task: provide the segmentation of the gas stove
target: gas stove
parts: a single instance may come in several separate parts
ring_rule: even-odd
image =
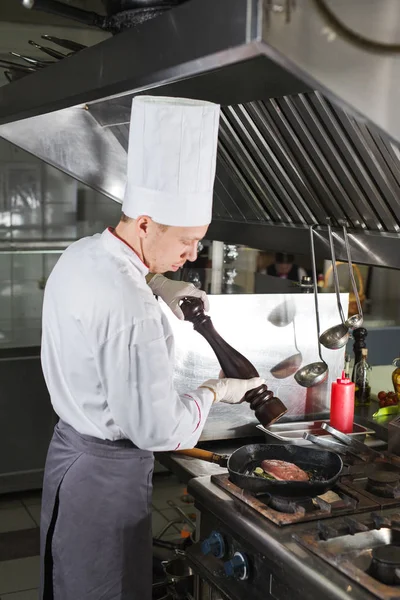
[[[345,467],[340,479],[334,488],[318,498],[278,498],[267,495],[256,496],[239,488],[230,481],[227,473],[215,475],[203,482],[194,482],[189,486],[201,514],[199,543],[194,545],[191,552],[194,567],[216,596],[199,594],[197,598],[225,598],[230,600],[275,598],[275,600],[329,598],[337,600],[350,597],[365,600],[374,598],[400,600],[400,470],[399,457],[383,453],[373,458],[344,456]]]
[[[337,523],[321,533],[320,529],[293,536],[300,544],[324,560],[354,581],[372,593],[375,597],[387,600],[400,599],[400,528],[400,512],[395,509],[365,514],[353,520],[353,527],[349,529],[347,523]]]

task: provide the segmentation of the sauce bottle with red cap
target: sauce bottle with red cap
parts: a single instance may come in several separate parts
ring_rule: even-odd
[[[344,433],[352,433],[353,431],[355,396],[355,385],[351,380],[347,378],[344,371],[342,373],[342,377],[337,379],[337,381],[332,383],[331,396],[330,419],[331,426]]]

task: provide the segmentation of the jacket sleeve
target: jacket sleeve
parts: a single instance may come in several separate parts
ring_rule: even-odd
[[[200,389],[180,396],[173,387],[173,370],[161,324],[155,319],[146,319],[123,329],[100,346],[96,360],[106,399],[116,424],[129,439],[140,448],[155,451],[169,451],[181,448],[191,448],[197,443],[213,402],[213,393],[207,389]]]

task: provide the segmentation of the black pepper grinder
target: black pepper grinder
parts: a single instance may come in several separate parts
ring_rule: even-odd
[[[183,300],[180,306],[184,315],[185,320],[192,323],[195,330],[203,336],[209,343],[216,355],[224,374],[226,378],[248,379],[260,376],[250,361],[227,343],[216,331],[209,316],[205,315],[203,302],[200,298],[188,297]],[[259,387],[246,393],[245,400],[250,403],[251,409],[255,411],[255,415],[261,424],[266,427],[278,419],[288,411],[285,406],[264,384]]]
[[[365,340],[368,334],[367,328],[361,327],[353,330],[352,335],[354,339],[353,350],[355,359],[352,374],[352,380],[354,383],[355,369],[356,365],[362,360],[362,350],[368,347]]]

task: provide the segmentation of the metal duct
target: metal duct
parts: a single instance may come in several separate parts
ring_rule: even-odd
[[[400,140],[399,97],[396,74],[400,69],[400,54],[372,52],[358,47],[332,31],[328,37],[315,0],[275,3],[264,0],[192,0],[164,15],[0,89],[0,135],[117,201],[123,198],[131,98],[138,92],[200,98],[223,103],[221,122],[213,223],[209,231],[210,238],[268,249],[291,249],[297,252],[308,252],[307,226],[312,222],[320,225],[317,252],[329,256],[324,224],[328,215],[337,226],[343,218],[349,223],[354,261],[400,268],[398,246],[400,223],[400,154],[392,139]],[[339,5],[346,8],[347,19],[358,15],[360,3],[348,1]],[[345,257],[340,237],[336,236],[338,258]],[[380,6],[393,6],[392,0],[382,0]],[[359,17],[362,25],[369,11]]]
[[[352,245],[356,260],[370,264],[400,268],[398,248],[400,225],[400,152],[386,136],[334,106],[319,93],[315,92],[224,108],[221,119],[214,211],[215,219],[211,229],[212,235],[225,241],[240,241],[268,249],[284,250],[293,245],[299,251],[307,252],[308,244],[305,227],[311,224],[324,224],[328,216],[338,226],[344,219],[352,230]],[[321,230],[319,248],[320,252],[327,256],[325,236]],[[345,258],[343,244],[339,244],[339,258]],[[229,222],[236,224],[230,231]]]

